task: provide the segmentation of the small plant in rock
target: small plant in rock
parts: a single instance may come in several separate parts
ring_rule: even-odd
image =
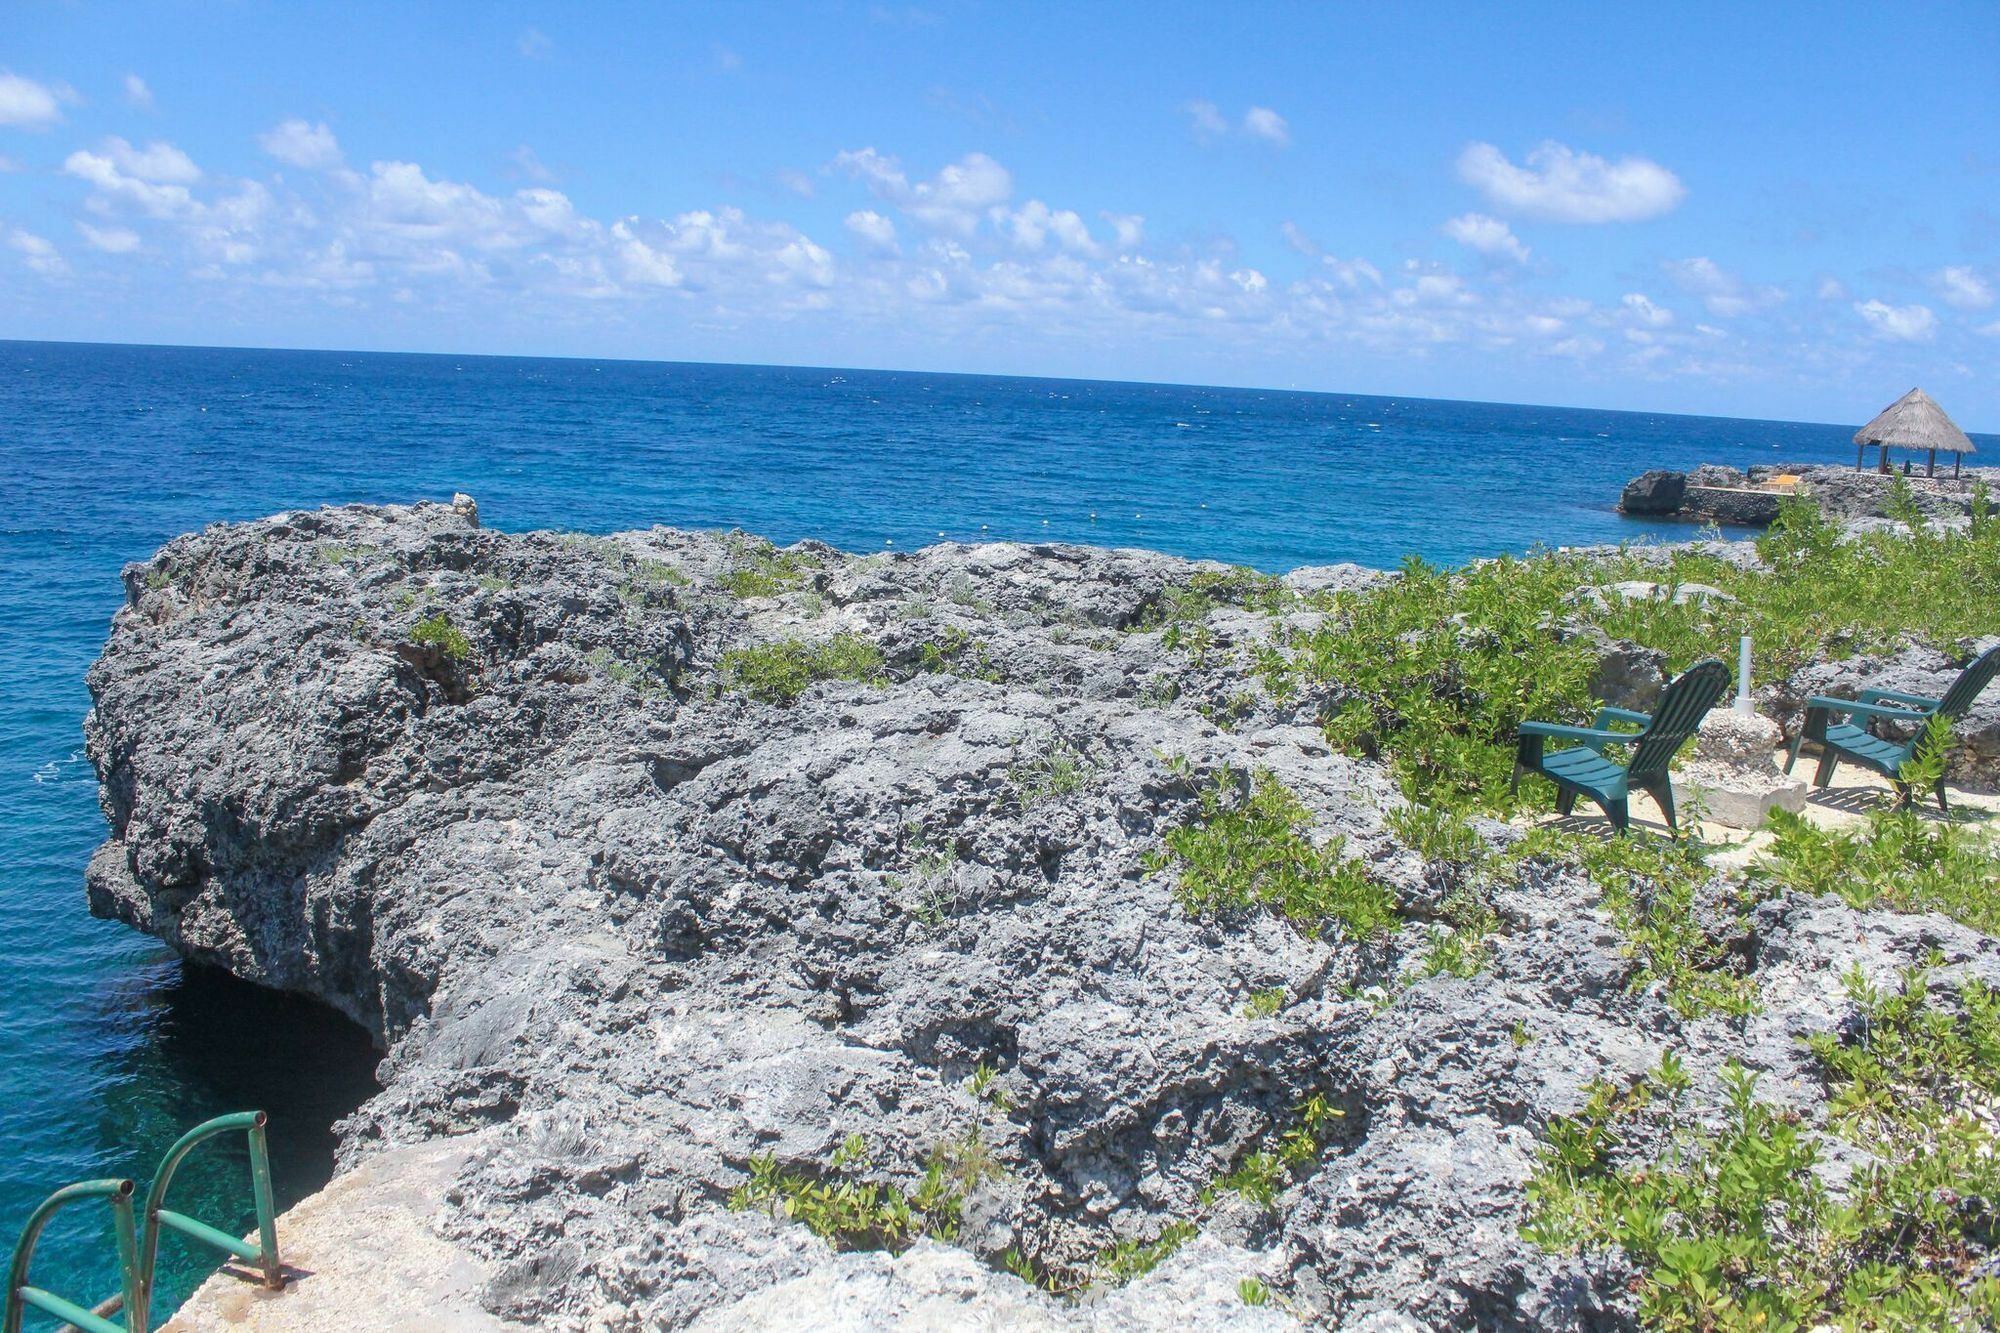
[[[717,579],[718,585],[738,598],[772,597],[798,587],[810,572],[818,567],[818,561],[806,553],[779,551],[767,542],[740,539],[732,541],[732,568]]]
[[[418,622],[410,632],[410,642],[418,646],[433,648],[444,657],[456,663],[467,662],[473,655],[473,647],[467,635],[453,623],[447,615],[440,612]]]
[[[1262,1209],[1274,1209],[1279,1195],[1294,1182],[1295,1173],[1305,1171],[1319,1159],[1343,1115],[1322,1093],[1314,1092],[1294,1108],[1296,1122],[1244,1156],[1231,1171],[1204,1187],[1199,1195],[1204,1205],[1212,1204],[1225,1193],[1233,1193]]]
[[[815,682],[842,679],[878,684],[883,681],[883,653],[871,642],[853,634],[840,634],[821,641],[787,640],[727,651],[717,663],[723,688],[738,691],[764,703],[790,704]]]
[[[986,644],[959,629],[947,628],[934,639],[922,643],[919,652],[919,669],[924,672],[955,675],[970,679],[1000,682],[1004,676],[993,662]]]
[[[1007,779],[1023,809],[1047,799],[1075,794],[1086,789],[1095,774],[1095,769],[1080,750],[1061,737],[1053,737],[1046,740],[1036,749],[1010,764]]]
[[[1011,1096],[998,1082],[999,1070],[989,1061],[983,1059],[976,1064],[968,1086],[973,1096],[984,1102],[1002,1117],[1010,1114],[1013,1108]]]
[[[1122,1240],[1099,1250],[1090,1266],[1095,1283],[1106,1286],[1119,1286],[1151,1272],[1199,1233],[1194,1223],[1183,1220],[1176,1220],[1168,1223],[1152,1241]]]
[[[1283,1008],[1286,998],[1286,991],[1282,986],[1251,992],[1243,1007],[1242,1013],[1245,1018],[1257,1019],[1273,1016]]]
[[[1263,1307],[1271,1302],[1271,1292],[1267,1284],[1256,1278],[1245,1278],[1238,1281],[1237,1290],[1239,1298],[1244,1305],[1254,1307]]]
[[[1193,821],[1168,833],[1164,845],[1148,858],[1148,869],[1176,871],[1179,901],[1192,913],[1203,914],[1237,912],[1260,907],[1275,911],[1311,937],[1331,922],[1352,938],[1365,939],[1392,927],[1398,916],[1394,892],[1370,876],[1363,865],[1344,856],[1344,841],[1337,837],[1321,845],[1312,841],[1310,812],[1269,772],[1258,772],[1245,796],[1222,775],[1202,794],[1199,814]]]
[[[831,1155],[824,1169],[818,1172],[782,1167],[773,1154],[754,1154],[749,1161],[749,1179],[730,1194],[729,1206],[737,1211],[768,1206],[776,1215],[799,1222],[837,1248],[902,1250],[926,1235],[949,1242],[957,1236],[965,1199],[981,1182],[1002,1172],[975,1128],[960,1138],[936,1146],[927,1157],[924,1172],[907,1192],[893,1182],[868,1178],[876,1167],[864,1138],[852,1134]]]

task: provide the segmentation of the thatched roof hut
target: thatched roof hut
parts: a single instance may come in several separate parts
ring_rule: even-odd
[[[1929,456],[1928,475],[1935,475],[1937,452],[1942,449],[1954,453],[1954,476],[1958,474],[1963,455],[1977,452],[1969,438],[1921,388],[1913,388],[1857,432],[1854,437],[1857,448],[1857,471],[1862,467],[1866,447],[1872,443],[1880,447],[1881,470],[1889,470],[1888,448],[1925,449]]]

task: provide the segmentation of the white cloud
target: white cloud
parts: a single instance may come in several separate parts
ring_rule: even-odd
[[[933,229],[969,237],[987,212],[1006,201],[1012,194],[1012,177],[1004,167],[983,153],[973,152],[941,169],[933,180],[910,182],[897,160],[870,148],[839,153],[832,163],[864,181],[870,190]]]
[[[97,227],[79,220],[76,225],[79,231],[95,249],[108,253],[119,254],[128,253],[137,249],[142,241],[137,233],[127,228],[117,226]]]
[[[1344,259],[1330,255],[1322,257],[1322,262],[1331,274],[1333,281],[1349,291],[1357,291],[1367,287],[1379,288],[1383,286],[1383,276],[1376,266],[1362,258]]]
[[[268,155],[285,164],[308,170],[317,170],[338,166],[342,161],[342,154],[335,136],[324,122],[310,123],[300,118],[290,118],[258,137],[258,144]],[[515,161],[520,162],[520,151],[528,151],[529,159],[533,159],[532,150],[517,150]]]
[[[530,27],[525,29],[517,36],[516,43],[517,50],[522,57],[530,59],[541,59],[547,57],[553,49],[553,41],[537,28]]]
[[[1888,341],[1927,342],[1934,336],[1936,321],[1934,313],[1923,305],[1892,306],[1878,299],[1854,303],[1854,310],[1863,317],[1877,337]]]
[[[1705,255],[1678,260],[1668,261],[1662,266],[1684,292],[1701,298],[1708,313],[1719,318],[1741,317],[1780,304],[1785,298],[1784,291],[1774,286],[1751,286]]]
[[[1489,257],[1525,264],[1529,256],[1529,249],[1512,232],[1507,223],[1485,214],[1470,212],[1447,221],[1442,227],[1444,234],[1463,245]]]
[[[72,99],[65,97],[65,89],[44,85],[33,80],[0,70],[0,126],[37,129],[51,125],[61,119],[61,102]]]
[[[1254,138],[1260,139],[1279,147],[1289,146],[1291,139],[1288,122],[1271,108],[1252,106],[1246,112],[1243,119],[1244,132]]]
[[[1034,198],[1018,209],[995,208],[991,215],[997,229],[1019,249],[1032,252],[1040,251],[1051,242],[1060,249],[1081,255],[1095,255],[1099,249],[1080,216],[1073,210],[1053,210],[1041,200]]]
[[[68,265],[52,242],[43,237],[21,229],[15,229],[7,235],[7,245],[23,256],[21,262],[32,271],[47,277],[60,276],[68,272]]]
[[[1561,222],[1598,223],[1646,220],[1672,210],[1685,197],[1685,188],[1671,170],[1645,158],[1627,157],[1615,162],[1550,141],[1529,152],[1522,167],[1513,164],[1497,146],[1479,141],[1469,145],[1457,161],[1460,179],[1480,190],[1500,210]]]
[[[1984,336],[1993,337],[2000,337],[2000,320],[1978,327],[1975,331]]]
[[[1191,128],[1197,140],[1206,143],[1221,139],[1229,133],[1230,126],[1214,103],[1204,100],[1193,100],[1184,104],[1183,111],[1189,118]]]
[[[1113,230],[1116,248],[1122,251],[1135,250],[1143,244],[1145,219],[1141,214],[1104,211],[1099,215]]]
[[[1993,286],[1970,266],[1949,266],[1935,274],[1932,281],[1933,289],[1949,304],[1962,309],[1972,310],[1983,309],[1993,304],[1995,297]]]
[[[157,184],[189,185],[201,179],[201,171],[184,152],[170,143],[156,141],[141,149],[136,148],[123,139],[115,136],[105,140],[104,150],[122,172],[139,180]]]
[[[893,254],[900,253],[894,224],[891,219],[872,210],[859,210],[849,214],[844,221],[847,229],[874,250],[882,253]]]
[[[1837,278],[1825,277],[1818,283],[1817,294],[1822,301],[1846,301],[1849,296],[1848,289]]]
[[[137,109],[151,111],[155,106],[154,94],[144,79],[135,73],[129,73],[124,76],[123,83],[124,96],[127,103]]]
[[[101,210],[107,208],[109,200],[122,198],[137,206],[150,217],[161,218],[183,217],[198,211],[187,185],[178,182],[158,183],[127,169],[128,162],[145,157],[120,138],[105,143],[103,152],[79,150],[70,154],[64,164],[65,172],[88,182],[100,192],[94,204]]]
[[[511,172],[518,178],[541,184],[553,183],[557,178],[556,173],[543,163],[533,148],[526,144],[521,144],[507,156]]]
[[[794,169],[784,169],[777,172],[775,179],[782,188],[803,199],[815,198],[816,188],[811,177],[804,172]]]
[[[1672,324],[1674,317],[1671,311],[1659,306],[1642,293],[1627,293],[1622,298],[1621,305],[1627,315],[1640,324],[1650,328],[1661,328]]]

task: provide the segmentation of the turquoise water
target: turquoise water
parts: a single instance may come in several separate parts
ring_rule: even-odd
[[[331,1168],[329,1123],[368,1095],[373,1056],[357,1032],[319,1010],[188,968],[134,932],[86,916],[80,871],[104,831],[78,728],[89,701],[81,681],[120,599],[119,567],[208,522],[324,503],[475,496],[492,527],[741,526],[786,542],[808,535],[862,551],[981,536],[1142,546],[1276,569],[1346,559],[1387,566],[1409,551],[1443,562],[1538,544],[1605,541],[1688,529],[1624,521],[1610,509],[1623,480],[1646,467],[1849,458],[1849,428],[1546,408],[1190,387],[761,367],[0,343],[0,961],[0,1245],[45,1192],[74,1178],[147,1172],[178,1132],[207,1115],[259,1105],[272,1112],[281,1204],[317,1186]],[[95,1214],[47,1239],[35,1270],[44,1285],[93,1298],[114,1289],[108,1242]],[[185,1209],[241,1230],[249,1223],[241,1161],[220,1157],[189,1168]],[[210,1264],[209,1255],[172,1254],[164,1286],[169,1307]]]

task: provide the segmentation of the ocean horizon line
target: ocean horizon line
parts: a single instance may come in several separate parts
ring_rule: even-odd
[[[534,362],[809,372],[939,376],[956,379],[1110,385],[1132,388],[1287,394],[1318,398],[1358,398],[1386,402],[1403,402],[1575,412],[1600,412],[1618,416],[1788,426],[1843,428],[1851,423],[1818,419],[1709,413],[1583,403],[1536,402],[1505,399],[1294,387],[1266,384],[1188,381],[860,365],[836,366],[809,362],[709,360],[629,356],[298,346],[275,346],[255,344],[0,338],[0,346],[122,349],[191,352],[221,352]],[[1967,435],[2000,443],[2000,433],[1967,429]]]

